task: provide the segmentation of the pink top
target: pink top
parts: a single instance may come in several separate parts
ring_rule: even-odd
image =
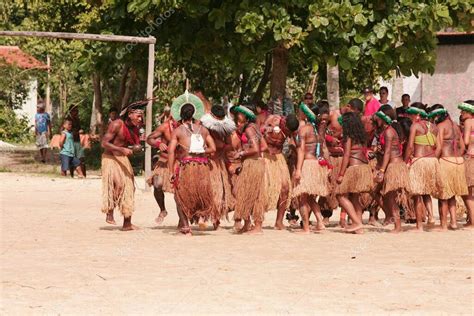
[[[373,98],[369,101],[365,103],[364,116],[371,116],[376,113],[379,109],[381,105],[377,99],[373,97],[371,97]]]

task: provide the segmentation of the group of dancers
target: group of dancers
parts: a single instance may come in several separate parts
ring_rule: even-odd
[[[364,104],[360,99],[353,99],[341,109],[330,111],[327,101],[301,103],[294,114],[283,116],[270,113],[265,104],[257,104],[255,108],[242,105],[232,106],[227,113],[221,105],[213,105],[187,91],[173,101],[169,118],[147,137],[147,144],[157,148],[159,156],[149,181],[161,212],[155,220],[161,224],[167,215],[164,192],[173,193],[179,218],[178,231],[186,236],[192,234],[190,224],[210,221],[216,230],[224,219],[233,219],[235,233],[260,234],[266,212],[276,210],[275,230],[287,229],[284,223],[285,215],[296,232],[307,233],[324,230],[332,211],[341,207],[340,224],[346,232],[359,234],[364,232],[362,217],[364,210],[370,210],[370,223],[378,223],[378,213],[381,209],[385,215],[383,225],[394,224],[393,232],[401,232],[401,213],[406,222],[416,221],[416,231],[423,231],[424,221],[434,227],[431,196],[439,200],[440,225],[437,230],[457,229],[456,196],[462,197],[467,208],[466,227],[472,227],[474,203],[474,101],[460,103],[461,127],[454,122],[445,108],[438,104],[428,108],[420,103],[414,103],[399,118],[391,105],[384,104],[371,116],[363,116]],[[131,221],[134,202],[134,185],[133,170],[127,157],[140,150],[139,128],[143,123],[143,104],[137,103],[123,109],[120,120],[112,121],[102,141],[104,152],[102,157],[103,211],[109,224],[115,224],[114,209],[118,208],[124,217],[123,230],[132,230],[136,228]],[[301,213],[301,224],[297,223],[296,209]],[[312,213],[316,221],[309,221]]]

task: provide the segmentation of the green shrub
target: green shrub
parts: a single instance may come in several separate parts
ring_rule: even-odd
[[[0,139],[6,142],[19,143],[29,143],[33,142],[34,138],[34,134],[29,123],[29,121],[26,116],[18,116],[9,106],[4,106],[0,108]]]

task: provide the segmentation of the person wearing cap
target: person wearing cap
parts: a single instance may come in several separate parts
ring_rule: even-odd
[[[461,117],[464,122],[463,140],[466,147],[466,155],[465,168],[466,180],[468,188],[468,194],[463,197],[465,203],[468,211],[467,218],[466,227],[474,228],[473,222],[474,208],[474,100],[468,100],[458,105],[458,107],[461,111]]]
[[[381,105],[379,101],[375,98],[373,93],[373,89],[369,87],[365,87],[363,91],[364,97],[365,97],[365,101],[364,116],[366,116],[370,117],[377,112]]]
[[[318,196],[325,197],[329,195],[329,182],[328,178],[329,172],[327,162],[323,156],[323,148],[324,138],[318,133],[317,120],[316,114],[306,104],[300,103],[298,114],[300,121],[300,125],[297,138],[297,162],[295,170],[293,174],[293,189],[292,198],[297,199],[303,223],[303,233],[310,233],[309,220],[310,213],[313,212],[317,220],[317,230],[322,230],[325,228],[320,208],[316,200]]]
[[[196,123],[202,116],[204,112],[204,106],[202,102],[197,96],[186,91],[185,93],[174,100],[171,109],[172,117],[181,124],[173,132],[168,148],[168,169],[171,176],[169,180],[174,186],[175,192],[174,196],[180,221],[179,232],[185,235],[193,235],[189,223],[196,223],[200,220],[206,221],[210,220],[215,223],[221,216],[215,203],[210,178],[210,167],[209,156],[215,153],[217,147],[207,128]]]
[[[131,220],[134,209],[134,193],[135,189],[133,168],[128,158],[135,152],[142,151],[139,136],[139,129],[143,123],[143,117],[144,113],[143,108],[146,103],[140,102],[129,104],[124,108],[120,114],[120,118],[110,123],[102,140],[101,145],[104,150],[102,157],[101,167],[102,175],[102,212],[106,214],[106,222],[115,225],[114,214],[116,207],[121,213],[124,218],[122,230],[127,231],[137,229],[135,225],[132,224]]]
[[[40,152],[41,162],[46,163],[46,157],[48,145],[48,141],[50,137],[51,133],[51,121],[50,116],[45,110],[45,104],[41,101],[37,106],[37,112],[35,115],[35,125],[36,145]]]
[[[242,150],[236,153],[234,157],[243,160],[241,171],[236,179],[235,190],[236,206],[235,204],[234,221],[244,220],[244,225],[239,232],[244,233],[258,234],[262,233],[262,226],[268,202],[267,195],[267,183],[265,175],[265,161],[262,157],[262,152],[267,149],[267,145],[260,131],[255,123],[256,119],[255,113],[243,105],[233,107],[232,111],[236,117],[237,133],[241,142]],[[254,228],[250,227],[252,219],[254,223]]]
[[[456,196],[466,196],[468,191],[463,154],[465,150],[465,145],[461,131],[458,125],[452,121],[447,110],[440,104],[435,104],[428,115],[437,125],[438,130],[436,151],[436,155],[439,159],[441,182],[441,189],[436,195],[440,202],[440,206],[439,210],[440,216],[441,230],[448,230],[447,216],[449,211],[450,217],[449,229],[457,229],[456,210]]]
[[[227,117],[225,110],[221,105],[215,105],[211,107],[211,112],[204,115],[200,120],[203,126],[208,129],[216,145],[216,153],[210,157],[210,177],[213,195],[214,195],[214,202],[220,214],[219,218],[216,218],[213,224],[215,230],[220,226],[220,220],[228,217],[228,213],[234,209],[235,201],[230,180],[230,176],[226,167],[226,149],[232,147],[232,136],[236,130],[236,126],[233,120]]]
[[[435,223],[434,221],[431,196],[436,195],[440,190],[441,181],[440,176],[439,162],[436,156],[436,147],[438,130],[435,124],[433,124],[428,120],[428,116],[424,109],[427,108],[422,103],[416,102],[407,109],[407,113],[412,121],[410,132],[404,157],[405,162],[409,165],[409,180],[410,182],[409,191],[415,203],[416,227],[418,231],[423,231],[423,226],[424,210],[427,209],[428,221],[429,226]]]
[[[173,131],[178,125],[171,115],[170,116],[168,111],[168,119],[166,120],[160,125],[147,137],[146,141],[149,145],[158,149],[159,153],[159,158],[154,167],[153,173],[147,181],[148,184],[153,186],[154,197],[161,211],[155,221],[157,224],[161,224],[166,216],[168,215],[165,204],[165,196],[163,192],[174,193],[173,186],[169,181],[170,175],[168,167],[168,147]]]

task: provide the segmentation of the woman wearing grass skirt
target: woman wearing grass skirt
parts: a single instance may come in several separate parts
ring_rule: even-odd
[[[399,205],[403,205],[406,210],[408,202],[409,174],[408,168],[403,159],[403,147],[402,145],[404,137],[401,127],[396,120],[396,113],[390,105],[383,105],[375,115],[374,117],[380,137],[379,137],[383,158],[381,164],[377,167],[375,182],[382,183],[381,195],[383,196],[384,209],[388,211],[390,217],[387,222],[394,222],[394,229],[392,232],[397,233],[401,231],[401,225]]]
[[[244,225],[240,232],[253,233],[262,233],[262,225],[268,202],[266,191],[267,184],[265,180],[265,162],[261,155],[262,151],[266,150],[266,144],[255,122],[256,116],[251,110],[244,106],[237,106],[232,109],[236,116],[237,126],[237,132],[240,138],[242,146],[242,150],[236,153],[236,158],[243,159],[242,168],[236,180],[235,191],[235,196],[236,200],[235,207],[234,220],[237,222],[242,219],[244,220]],[[251,219],[254,223],[254,228],[251,227]]]
[[[441,179],[441,189],[436,197],[439,199],[440,205],[439,210],[441,226],[441,230],[448,230],[447,218],[448,210],[450,215],[450,220],[449,229],[457,229],[456,212],[456,196],[465,196],[468,192],[463,155],[465,148],[462,135],[459,126],[452,121],[446,109],[441,104],[437,104],[432,107],[432,112],[428,115],[432,118],[434,118],[438,128],[438,133],[436,155],[439,159]]]
[[[299,108],[300,127],[298,131],[297,140],[297,162],[295,170],[293,174],[293,192],[292,197],[297,200],[301,214],[303,223],[303,233],[310,233],[309,222],[310,210],[315,214],[318,223],[316,228],[320,230],[324,229],[323,219],[320,208],[316,200],[320,196],[324,197],[329,195],[329,181],[328,177],[329,173],[327,162],[322,156],[322,144],[324,140],[318,133],[316,126],[316,115],[308,106],[302,103]]]
[[[464,124],[463,140],[466,147],[466,155],[465,170],[466,178],[468,189],[468,193],[463,199],[467,207],[467,218],[465,227],[474,228],[473,222],[474,208],[474,100],[468,100],[457,106],[461,111],[461,119],[463,120]]]
[[[368,164],[367,149],[367,135],[361,120],[357,114],[350,112],[342,115],[343,140],[344,146],[344,155],[340,171],[337,180],[337,185],[335,189],[340,206],[345,209],[351,220],[352,224],[346,227],[346,232],[363,233],[362,215],[363,209],[360,200],[361,193],[365,193],[370,192],[373,188],[373,177],[371,168]]]
[[[427,113],[422,108],[424,104],[418,103],[414,103],[407,111],[412,121],[410,129],[410,133],[405,154],[405,161],[409,166],[410,193],[413,197],[415,202],[416,222],[416,227],[418,231],[423,231],[423,216],[425,207],[428,214],[428,224],[434,224],[433,216],[431,196],[436,194],[440,188],[440,182],[439,163],[435,154],[436,148],[436,142],[438,130],[435,125],[428,121]]]

